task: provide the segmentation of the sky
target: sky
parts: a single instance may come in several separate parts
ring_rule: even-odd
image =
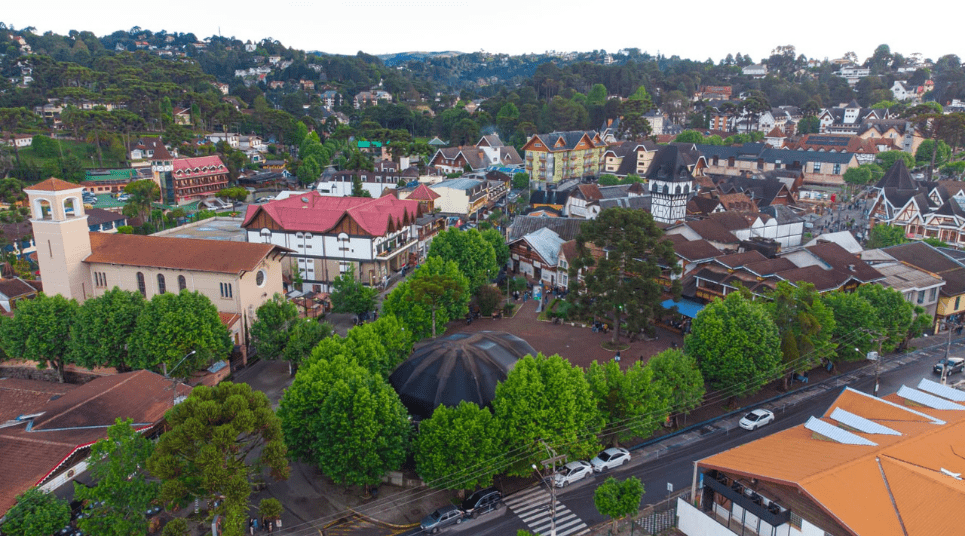
[[[797,53],[816,59],[835,59],[853,50],[861,61],[870,56],[881,43],[906,56],[916,52],[934,60],[946,54],[962,55],[958,17],[935,15],[922,26],[903,28],[900,13],[909,9],[907,2],[884,0],[874,4],[872,16],[862,18],[858,4],[824,0],[783,4],[757,2],[727,3],[709,0],[578,2],[572,0],[486,1],[438,0],[253,0],[201,1],[169,0],[151,3],[110,0],[87,2],[75,0],[5,1],[0,20],[18,29],[33,25],[39,34],[49,31],[64,35],[71,29],[91,31],[100,36],[136,26],[154,31],[193,33],[199,38],[219,35],[257,42],[268,36],[292,48],[340,54],[428,51],[490,52],[516,54],[556,51],[613,51],[634,47],[646,52],[703,61],[709,58],[717,62],[729,53],[749,54],[756,63],[770,55],[777,45],[794,45]]]

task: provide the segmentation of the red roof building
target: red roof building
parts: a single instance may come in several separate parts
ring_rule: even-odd
[[[286,269],[286,276],[290,282],[296,280],[296,270],[303,282],[303,291],[329,292],[332,280],[342,274],[351,271],[366,284],[379,285],[387,278],[390,272],[399,270],[409,262],[409,253],[417,253],[419,234],[414,222],[422,213],[420,201],[409,199],[401,200],[391,195],[376,198],[323,196],[316,192],[308,192],[261,205],[249,205],[242,226],[247,232],[248,242],[273,244],[291,249],[295,252],[289,255],[290,264]]]

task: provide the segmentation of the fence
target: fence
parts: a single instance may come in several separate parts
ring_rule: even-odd
[[[692,490],[688,487],[672,493],[666,498],[658,503],[643,508],[629,520],[618,521],[616,530],[613,529],[612,521],[605,522],[590,529],[589,536],[645,535],[658,535],[676,526],[676,509],[677,499],[681,497],[688,501]]]

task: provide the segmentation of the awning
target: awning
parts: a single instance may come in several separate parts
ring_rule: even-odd
[[[690,318],[695,318],[697,314],[704,308],[704,304],[684,298],[682,298],[679,302],[675,302],[671,299],[666,300],[661,304],[665,309],[669,309],[675,306],[677,307],[679,313]]]

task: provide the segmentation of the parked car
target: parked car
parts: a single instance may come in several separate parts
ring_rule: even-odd
[[[130,200],[131,196],[128,194],[124,193],[117,196],[117,201],[124,202],[126,202]]]
[[[496,509],[500,506],[502,498],[501,492],[494,488],[487,488],[476,491],[463,501],[462,506],[462,511],[468,516],[475,518],[482,514],[487,513]]]
[[[942,374],[945,367],[949,368],[944,375],[949,376],[954,373],[961,373],[965,368],[965,358],[955,357],[948,357],[941,360],[935,365],[933,369],[935,373]]]
[[[568,463],[559,471],[554,475],[554,484],[558,487],[566,487],[571,483],[579,481],[594,473],[593,467],[589,462],[583,461],[576,461]]]
[[[626,464],[630,461],[630,454],[627,449],[612,447],[604,450],[595,457],[589,461],[595,472],[600,472]]]
[[[453,505],[442,506],[421,520],[420,526],[423,531],[430,533],[438,533],[441,529],[454,524],[460,524],[464,517],[463,511]]]
[[[753,430],[770,423],[774,421],[775,416],[771,411],[762,409],[755,409],[743,417],[739,422],[739,426],[747,430]]]

